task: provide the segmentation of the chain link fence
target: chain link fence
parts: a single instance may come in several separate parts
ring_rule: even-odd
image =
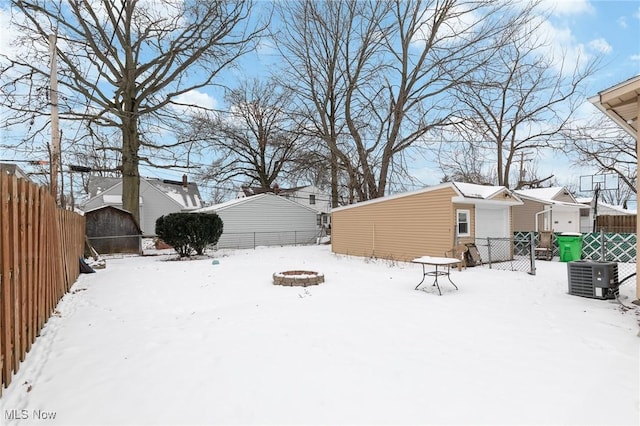
[[[223,232],[215,248],[220,249],[245,249],[249,248],[254,249],[261,246],[276,246],[299,245],[309,245],[321,243],[326,234],[323,230],[292,230],[290,231],[256,232]]]
[[[516,232],[512,238],[483,238],[475,240],[475,245],[482,260],[482,264],[492,269],[526,272],[535,276],[535,248],[539,242],[539,234],[535,232]],[[602,231],[595,233],[586,233],[582,235],[582,251],[581,256],[582,260],[617,262],[618,266],[619,282],[635,281],[637,257],[636,249],[637,237],[635,233],[610,233]],[[553,256],[559,258],[560,254],[556,239],[554,238]]]
[[[480,255],[483,264],[492,269],[516,271],[525,272],[535,276],[535,266],[534,249],[536,241],[536,235],[533,233],[519,233],[510,238],[496,238],[492,237],[477,239],[475,241],[475,245]]]

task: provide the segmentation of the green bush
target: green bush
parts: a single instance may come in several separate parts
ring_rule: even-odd
[[[156,220],[156,235],[168,244],[172,246],[181,257],[189,257],[194,250],[198,255],[202,255],[206,247],[217,243],[223,231],[223,222],[217,214],[213,213],[172,213],[161,217]]]

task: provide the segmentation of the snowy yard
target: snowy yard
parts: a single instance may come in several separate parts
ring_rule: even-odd
[[[451,273],[459,291],[441,278],[442,297],[428,284],[425,291],[413,290],[421,277],[421,265],[334,255],[326,245],[217,252],[217,260],[166,261],[168,256],[108,258],[106,269],[82,276],[60,304],[0,401],[2,425],[290,424],[637,424],[640,417],[638,309],[626,309],[616,301],[589,299],[568,295],[566,263],[539,261],[537,275],[477,267]],[[305,288],[273,286],[272,273],[300,269],[324,273],[326,283]],[[634,282],[621,286],[621,301],[629,307],[634,297]]]

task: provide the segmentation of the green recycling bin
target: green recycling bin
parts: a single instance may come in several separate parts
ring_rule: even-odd
[[[582,245],[582,234],[578,233],[566,232],[556,236],[557,244],[558,244],[560,261],[563,262],[567,262],[576,261],[581,259]]]

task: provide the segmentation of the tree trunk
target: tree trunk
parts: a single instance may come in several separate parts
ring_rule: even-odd
[[[139,145],[137,127],[137,118],[124,119],[123,127],[122,156],[122,194],[123,209],[130,212],[133,216],[138,224],[140,224],[139,197],[140,192],[139,187],[140,179],[138,167],[139,163],[138,154]]]
[[[330,163],[331,171],[330,169],[331,179],[331,207],[335,208],[339,206],[339,199],[338,176],[338,161],[337,156],[333,150],[331,150],[330,157]]]

